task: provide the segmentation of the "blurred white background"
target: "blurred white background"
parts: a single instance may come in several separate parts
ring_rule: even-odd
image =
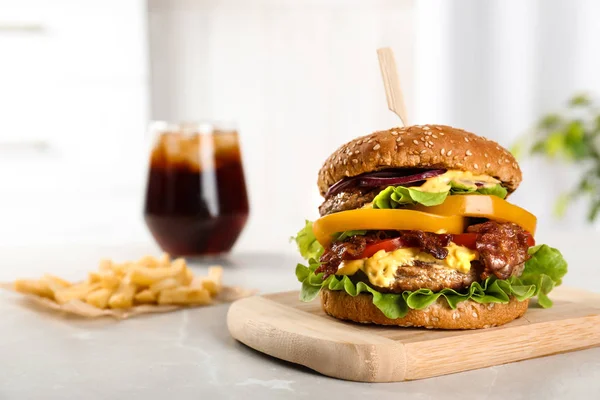
[[[151,241],[141,216],[149,140],[146,130],[149,119],[194,120],[209,118],[236,120],[240,128],[251,206],[251,219],[238,244],[237,250],[292,250],[287,240],[302,224],[304,218],[315,218],[320,201],[315,182],[321,163],[337,146],[354,137],[398,124],[396,117],[387,110],[375,49],[386,45],[394,48],[411,122],[453,124],[510,145],[544,113],[559,108],[576,91],[600,93],[599,2],[593,0],[461,1],[419,0],[0,0],[0,196],[0,240],[4,243],[126,243]],[[551,218],[555,195],[573,179],[573,170],[539,161],[524,161],[525,182],[512,200],[538,214],[541,229],[584,229],[583,211],[572,210],[562,222]]]

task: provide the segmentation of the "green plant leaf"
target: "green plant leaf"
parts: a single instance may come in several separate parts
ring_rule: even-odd
[[[548,114],[542,118],[538,124],[539,129],[546,130],[552,130],[557,129],[560,125],[562,121],[562,119],[560,115],[556,114]]]
[[[574,107],[578,107],[587,106],[591,104],[591,101],[589,97],[585,94],[578,94],[571,98],[569,102],[569,106]]]
[[[565,215],[568,205],[571,200],[572,196],[568,193],[564,193],[560,195],[556,201],[553,212],[556,217],[561,218]]]
[[[546,154],[551,158],[556,156],[560,152],[564,150],[565,146],[565,135],[559,131],[555,131],[548,136],[546,140],[544,149]]]

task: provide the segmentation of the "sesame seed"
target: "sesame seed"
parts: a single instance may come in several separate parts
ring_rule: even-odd
[[[442,132],[439,132],[439,135],[443,136],[446,135]],[[439,130],[441,131],[441,129]]]
[[[478,316],[476,312],[473,312],[472,315],[474,318],[477,318]]]
[[[347,159],[344,159],[343,161],[343,165],[346,165],[347,163]]]
[[[505,163],[510,163],[510,160],[509,159],[505,159]]]
[[[469,150],[467,150],[465,154],[468,156],[471,156],[472,154],[473,153]]]
[[[498,150],[501,150],[499,146],[496,146],[497,151]]]
[[[401,146],[404,145],[404,142],[401,142],[397,145]]]
[[[432,141],[428,141],[428,142],[432,147],[434,143]]]
[[[420,152],[422,154],[423,154],[428,150],[426,150],[425,149]]]
[[[439,138],[438,137],[437,135],[433,134],[432,133],[432,137],[435,139]]]
[[[457,313],[453,313],[452,316],[453,319],[455,320],[459,318],[459,314]]]
[[[447,153],[448,156],[451,156],[452,152],[452,150],[449,150]]]
[[[467,142],[468,144],[469,141],[470,140],[466,137],[464,137],[465,142]]]
[[[440,152],[441,155],[444,155],[445,154],[445,150],[443,147]]]
[[[426,138],[425,137],[421,137],[420,140],[424,142],[426,141]]]
[[[353,153],[358,154],[360,153],[360,150],[357,150]]]
[[[416,139],[412,141],[414,142],[413,143],[416,145],[420,144],[419,143]]]
[[[436,129],[440,131],[442,131],[442,128],[438,126],[436,126]]]
[[[371,137],[367,142],[367,143],[371,143],[373,140]]]
[[[373,150],[378,150],[380,148],[380,144],[376,144],[373,148]]]
[[[350,176],[350,174],[348,170],[346,170],[345,173],[346,176]]]
[[[431,129],[427,126],[423,127],[423,130],[429,130]]]
[[[485,166],[486,168],[490,168],[491,164],[489,163],[488,162]]]
[[[359,140],[357,143],[358,145],[362,144],[363,140]]]
[[[391,133],[390,131],[391,135],[397,136],[398,134],[398,132],[396,131],[391,131]]]
[[[462,167],[464,165],[461,163],[456,163],[457,168],[458,167]]]
[[[352,159],[352,162],[355,164],[359,163],[358,162],[358,160],[356,159]]]
[[[475,163],[474,166],[475,169],[478,169],[478,167],[479,169],[478,164]]]
[[[488,154],[486,153],[484,153],[484,157],[487,158],[488,158]]]

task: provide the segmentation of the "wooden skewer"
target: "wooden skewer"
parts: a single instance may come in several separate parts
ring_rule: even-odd
[[[408,120],[399,78],[393,52],[390,48],[381,48],[377,50],[379,62],[389,110],[395,113],[401,120],[404,126],[408,126]]]

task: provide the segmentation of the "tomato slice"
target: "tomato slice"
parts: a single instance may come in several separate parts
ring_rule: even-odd
[[[403,247],[406,247],[406,243],[400,238],[396,238],[392,239],[386,239],[370,245],[365,248],[358,258],[358,259],[367,258],[371,257],[379,251],[382,250],[389,252],[396,250]]]
[[[408,243],[400,237],[396,238],[383,240],[372,244],[366,247],[365,250],[356,258],[359,259],[370,258],[379,251],[382,250],[386,252],[391,252],[403,247],[411,247]],[[451,240],[453,242],[457,245],[466,247],[473,250],[476,250],[476,244],[479,233],[463,233],[461,234],[453,234]],[[532,235],[526,231],[527,243],[529,247],[535,246],[535,241]]]
[[[451,241],[453,242],[457,245],[466,247],[470,249],[476,249],[476,243],[478,234],[476,233],[461,233],[463,234],[458,234],[452,235],[452,237]]]

